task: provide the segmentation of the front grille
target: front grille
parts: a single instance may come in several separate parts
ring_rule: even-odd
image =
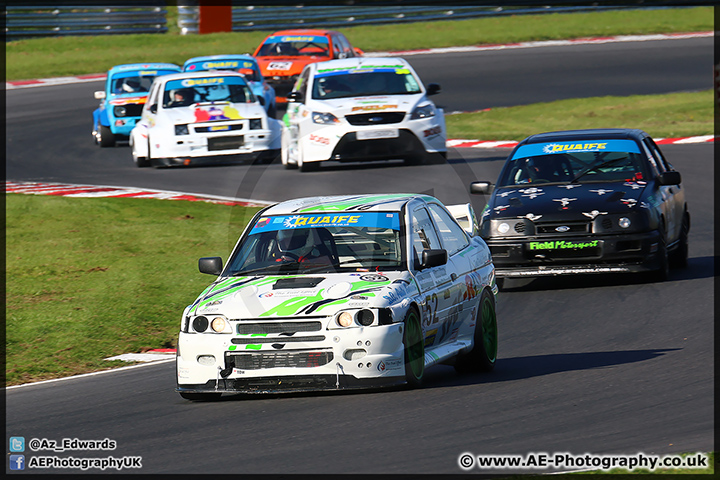
[[[322,329],[322,324],[318,321],[312,322],[284,322],[262,323],[242,323],[237,325],[237,334],[268,334],[291,333],[318,331]]]
[[[256,336],[248,338],[233,338],[231,342],[237,345],[260,344],[266,344],[270,343],[275,344],[296,343],[324,341],[326,336],[320,335],[315,336],[307,336],[297,337],[291,336],[269,337]]]
[[[211,126],[198,126],[194,127],[196,133],[204,133],[220,131],[228,131],[243,130],[243,124],[231,124],[233,125]]]
[[[351,115],[347,115],[345,117],[350,124],[358,126],[365,125],[370,125],[393,124],[402,122],[405,116],[405,112],[379,112],[377,113],[370,113]]]
[[[515,232],[519,234],[523,234],[525,232],[526,228],[525,223],[521,222],[519,222],[515,224],[514,228]]]
[[[536,230],[537,234],[564,235],[579,234],[590,233],[590,223],[553,223],[551,224],[536,224]],[[568,227],[568,229],[563,231],[557,231],[558,227]]]
[[[125,113],[124,117],[137,117],[141,116],[143,108],[144,108],[144,104],[125,104],[127,105],[122,105],[125,109]]]
[[[221,137],[214,137],[208,138],[208,151],[215,151],[233,149],[238,149],[242,147],[244,143],[244,136],[223,136]]]
[[[327,364],[332,361],[333,357],[332,351],[301,351],[299,352],[276,352],[229,355],[228,360],[234,363],[235,368],[245,370],[254,370],[274,368],[308,368],[319,367]]]
[[[606,217],[602,219],[602,223],[601,224],[603,229],[608,230],[612,229],[613,225],[612,224],[612,220],[609,218]]]

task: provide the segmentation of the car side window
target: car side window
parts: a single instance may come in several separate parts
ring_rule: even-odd
[[[303,71],[300,76],[296,82],[295,89],[296,90],[301,93],[303,100],[304,104],[307,97],[307,89],[309,76],[310,72],[310,68],[306,67]]]
[[[645,140],[650,147],[651,152],[653,152],[654,156],[658,159],[659,163],[663,169],[667,171],[674,170],[673,166],[667,161],[662,152],[656,143],[650,138],[646,138]]]
[[[346,57],[354,57],[354,53],[349,42],[346,37],[342,34],[338,34],[338,39],[341,45],[341,48],[343,52],[344,52]]]
[[[442,248],[427,210],[423,207],[417,207],[412,214],[411,234],[413,253],[412,251],[413,265],[414,269],[418,269],[420,264],[422,251],[428,249],[438,249]]]
[[[438,229],[443,246],[448,251],[448,255],[452,255],[460,251],[469,245],[469,241],[464,231],[455,221],[443,208],[436,204],[431,203],[429,206]]]
[[[158,103],[158,92],[160,89],[160,85],[161,84],[158,83],[154,84],[148,97],[148,99],[145,107],[148,111],[150,107],[151,106]]]
[[[653,148],[647,140],[648,139],[643,139],[643,146],[645,150],[648,154],[648,158],[652,166],[653,174],[656,175],[665,171],[664,166],[658,158]]]
[[[333,58],[337,59],[340,58],[344,58],[342,46],[338,36],[334,35],[331,37],[332,45],[332,54]]]

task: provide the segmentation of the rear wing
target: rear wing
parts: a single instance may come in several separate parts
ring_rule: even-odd
[[[465,204],[445,206],[451,214],[462,228],[472,237],[479,235],[479,228],[476,215],[475,215],[474,210],[470,203]]]

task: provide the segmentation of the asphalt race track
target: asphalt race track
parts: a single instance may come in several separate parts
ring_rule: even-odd
[[[654,285],[630,275],[512,281],[498,302],[499,360],[492,374],[459,375],[448,365],[429,369],[423,389],[263,396],[231,395],[216,403],[190,403],[176,393],[173,361],[7,389],[6,438],[112,440],[118,444],[112,451],[26,451],[25,456],[141,457],[142,468],[123,473],[313,473],[464,473],[458,464],[459,455],[524,455],[538,453],[653,455],[714,451],[714,209],[714,159],[713,144],[666,145],[662,150],[682,175],[692,220],[689,267]],[[276,201],[307,195],[346,193],[421,192],[433,194],[448,204],[471,202],[479,212],[485,199],[467,194],[467,184],[476,179],[494,180],[509,149],[451,149],[447,164],[408,167],[400,163],[328,164],[312,174],[284,170],[280,164],[158,169],[136,169],[126,145],[100,150],[91,140],[91,113],[97,104],[92,95],[102,82],[7,91],[7,180],[127,186]],[[709,89],[712,85],[712,38],[407,57],[425,81],[444,85],[437,101],[450,112],[582,96],[644,94]],[[53,468],[35,473],[74,473],[80,470]],[[493,470],[508,475],[531,470]],[[491,473],[472,468],[470,473]]]

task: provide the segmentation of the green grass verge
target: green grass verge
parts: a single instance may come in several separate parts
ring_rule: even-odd
[[[713,6],[687,8],[650,9],[581,13],[504,16],[466,20],[353,27],[341,29],[355,46],[369,52],[505,43],[539,40],[556,40],[581,37],[680,32],[712,31],[714,27]],[[193,56],[230,53],[252,53],[269,31],[236,32],[199,35],[180,35],[176,27],[177,11],[170,7],[170,32],[163,34],[146,34],[42,38],[6,42],[6,81],[102,73],[117,64],[156,61],[169,62],[182,65],[185,60]]]
[[[680,93],[661,95],[615,97],[595,97],[583,99],[574,99],[512,107],[492,109],[474,113],[446,115],[448,138],[491,140],[520,140],[534,133],[580,128],[597,128],[616,127],[639,128],[658,138],[670,138],[714,134],[714,111],[713,90],[700,92]]]
[[[197,202],[144,199],[85,199],[8,194],[6,201],[6,378],[9,385],[82,373],[125,364],[103,360],[109,356],[175,345],[182,310],[215,278],[198,272],[197,259],[203,256],[222,256],[225,260],[251,214],[257,209]]]

